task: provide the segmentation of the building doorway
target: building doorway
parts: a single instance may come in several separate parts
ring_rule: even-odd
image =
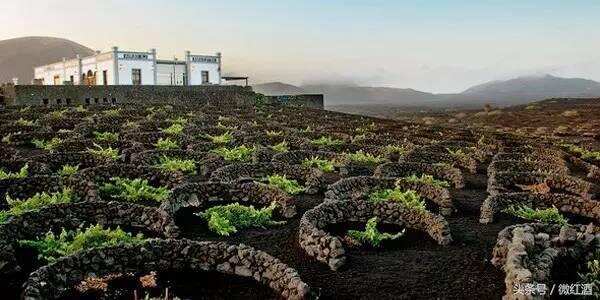
[[[86,75],[84,79],[84,85],[96,85],[96,73],[89,70]]]

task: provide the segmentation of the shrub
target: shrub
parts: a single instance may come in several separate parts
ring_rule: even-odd
[[[583,273],[578,273],[578,276],[581,282],[587,284],[592,284],[592,291],[597,292],[600,288],[600,251],[596,250],[591,257],[587,262],[583,269]]]
[[[432,185],[438,187],[448,188],[450,185],[447,181],[435,179],[432,175],[425,174],[421,174],[420,178],[419,176],[418,178],[414,173],[413,175],[401,178],[408,182],[417,183],[422,183]]]
[[[179,144],[175,141],[174,141],[169,138],[164,138],[166,139],[160,138],[159,139],[156,143],[155,146],[158,150],[169,150],[178,149],[180,148]]]
[[[186,125],[188,123],[188,119],[185,118],[180,116],[175,119],[168,119],[168,121],[174,124]]]
[[[381,233],[377,228],[377,217],[373,217],[368,220],[365,227],[365,231],[349,230],[348,232],[348,236],[353,239],[357,241],[361,244],[367,243],[374,247],[379,247],[384,240],[395,240],[399,238],[405,234],[405,230],[395,234]]]
[[[408,153],[408,149],[406,149],[406,147],[398,145],[387,145],[383,148],[383,152],[386,154],[389,154],[396,153],[400,155],[402,155],[406,154],[407,151]]]
[[[25,164],[17,173],[9,172],[7,172],[0,168],[0,180],[11,179],[17,179],[24,178],[28,176],[28,164]]]
[[[103,159],[117,160],[119,157],[119,153],[118,149],[114,149],[110,146],[106,148],[96,144],[94,144],[95,149],[89,149],[88,147],[87,151],[94,156]]]
[[[209,229],[219,235],[228,236],[232,233],[236,233],[238,229],[251,228],[264,228],[267,226],[278,225],[284,223],[272,220],[272,214],[277,205],[273,203],[268,207],[256,210],[253,206],[244,206],[237,203],[221,206],[216,206],[208,209],[204,212],[198,215],[207,220]]]
[[[270,186],[276,187],[282,190],[291,195],[295,195],[303,192],[307,189],[302,186],[295,180],[287,179],[285,175],[283,176],[275,174],[267,177]]]
[[[62,168],[58,172],[59,175],[65,177],[69,177],[76,174],[79,170],[79,165],[75,166],[73,166],[66,164],[68,165],[63,165]]]
[[[367,136],[366,134],[357,134],[359,135],[355,135],[351,138],[352,142],[358,142],[362,140],[364,140],[368,137]]]
[[[326,146],[330,147],[336,146],[340,146],[344,144],[344,141],[342,140],[334,139],[328,136],[323,136],[318,139],[315,139],[311,141],[312,144],[316,146]]]
[[[183,133],[184,127],[183,125],[175,123],[176,124],[173,124],[167,128],[163,129],[161,129],[161,132],[168,134],[175,135],[179,135]]]
[[[138,128],[141,126],[136,122],[132,121],[128,121],[123,124],[122,125],[121,127],[127,130],[133,130]]]
[[[333,162],[330,161],[325,159],[321,159],[318,157],[314,157],[314,156],[309,159],[304,159],[302,163],[303,166],[314,168],[318,168],[324,172],[333,172],[335,169]]]
[[[105,142],[114,142],[118,141],[119,137],[119,135],[118,133],[106,132],[97,132],[95,131],[93,132],[95,140]]]
[[[100,188],[100,192],[110,198],[118,199],[133,202],[148,200],[160,202],[168,198],[171,193],[167,187],[154,187],[149,184],[148,180],[144,179],[129,179],[117,177],[114,177],[109,180],[113,183],[106,183]]]
[[[53,111],[49,113],[49,117],[53,119],[60,119],[64,118],[65,113],[66,114],[68,110],[66,109],[63,110]]]
[[[270,131],[269,130],[265,131],[265,132],[268,137],[278,137],[282,135],[283,135],[283,131]]]
[[[303,133],[310,133],[315,131],[311,128],[310,124],[309,126],[305,127],[307,128],[301,129],[300,128],[300,132]]]
[[[2,140],[2,143],[10,144],[11,143],[11,139],[13,135],[12,133],[8,133],[7,135],[3,136],[1,142]]]
[[[286,141],[282,141],[282,142],[272,146],[269,147],[276,152],[281,153],[289,151],[288,144]]]
[[[453,150],[448,148],[446,148],[446,149],[450,155],[460,160],[465,160],[469,158],[467,154],[462,151],[462,149]]]
[[[32,140],[32,144],[36,146],[36,148],[42,149],[48,151],[53,151],[58,148],[58,147],[62,142],[63,141],[59,138],[54,137],[56,138],[52,138],[50,141],[40,140],[36,139]]]
[[[396,188],[394,189],[388,189],[376,191],[369,195],[369,201],[373,203],[378,203],[384,201],[396,201],[401,203],[409,209],[417,211],[422,212],[426,211],[425,203],[415,191],[411,190],[402,191],[400,188]]]
[[[600,151],[586,151],[582,153],[581,157],[584,159],[588,159],[599,160],[600,162]]]
[[[354,153],[349,153],[344,155],[345,160],[356,163],[366,165],[376,165],[381,163],[386,160],[380,156],[374,156],[373,154],[362,152],[364,151],[360,150]]]
[[[220,122],[218,122],[216,127],[220,129],[227,130],[235,130],[238,128],[234,126],[229,126],[224,124]]]
[[[159,168],[168,171],[181,171],[185,173],[194,174],[196,173],[196,161],[192,159],[191,160],[187,160],[175,158],[171,158],[166,156],[160,157],[160,163],[156,165]]]
[[[44,193],[37,193],[33,196],[24,200],[11,199],[7,194],[6,199],[9,209],[4,211],[0,211],[0,223],[5,223],[10,216],[18,216],[30,211],[35,211],[50,205],[65,203],[71,203],[75,198],[70,188],[63,188],[62,192],[57,192],[50,194]]]
[[[72,255],[73,253],[94,248],[107,247],[123,244],[130,245],[142,244],[145,240],[142,234],[133,235],[122,230],[118,226],[116,230],[104,229],[102,225],[92,225],[84,230],[78,229],[75,231],[67,231],[63,228],[61,233],[57,237],[52,232],[48,232],[44,237],[36,240],[23,240],[19,241],[21,246],[29,247],[34,249],[39,253],[38,257],[48,262],[52,262],[61,257]]]
[[[88,110],[81,105],[78,106],[73,109],[77,112],[84,113],[82,112],[87,112]]]
[[[103,114],[108,117],[116,117],[120,116],[121,112],[121,109],[119,108],[115,109],[111,109],[103,111]]]
[[[568,220],[563,216],[559,212],[557,208],[555,207],[544,209],[534,209],[525,205],[521,206],[516,206],[512,205],[507,208],[503,210],[503,212],[523,219],[541,222],[542,223],[553,223],[563,225],[568,224]]]
[[[220,156],[227,161],[247,161],[251,159],[253,153],[254,153],[255,147],[249,148],[244,145],[241,146],[232,148],[227,148],[223,147],[216,149],[212,150],[212,152]]]
[[[212,143],[222,145],[230,143],[233,139],[233,135],[228,131],[224,133],[223,134],[214,136],[210,135],[206,135],[206,137],[210,139]]]
[[[15,120],[15,124],[19,126],[27,126],[27,127],[35,125],[34,124],[34,122],[29,120],[26,120],[22,118],[19,118],[16,122]]]
[[[371,132],[377,129],[377,127],[375,123],[373,121],[372,123],[367,125],[356,128],[355,127],[355,132],[359,134],[363,134]]]
[[[568,110],[564,111],[561,115],[565,117],[575,117],[579,115],[579,114],[577,110]]]

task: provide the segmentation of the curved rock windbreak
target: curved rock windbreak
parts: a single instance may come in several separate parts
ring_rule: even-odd
[[[433,214],[427,211],[423,212],[408,209],[398,202],[386,201],[375,204],[365,201],[325,201],[325,202],[306,212],[300,220],[299,233],[299,243],[301,248],[305,250],[307,254],[326,264],[333,270],[339,269],[346,262],[345,250],[339,237],[334,236],[324,230],[327,225],[346,222],[364,222],[373,217],[377,217],[382,223],[399,225],[425,232],[441,245],[448,245],[452,240],[448,222],[441,216]]]
[[[154,239],[137,246],[124,245],[87,250],[58,260],[52,264],[41,268],[31,274],[25,286],[24,299],[54,299],[68,296],[73,287],[89,276],[99,277],[112,273],[142,273],[185,270],[202,271],[212,271],[252,278],[257,281],[270,287],[285,299],[303,299],[308,297],[310,290],[307,284],[303,282],[297,272],[277,259],[262,251],[243,245],[231,245],[224,242],[198,242],[185,239],[175,240],[166,240]]]
[[[225,204],[233,202],[238,202],[241,204],[254,204],[260,206],[268,206],[274,202],[278,204],[274,212],[286,218],[290,218],[296,215],[294,199],[282,191],[264,184],[255,182],[238,182],[234,183],[214,182],[203,182],[199,183],[186,183],[176,187],[173,191],[172,197],[161,204],[160,208],[173,216],[182,208],[191,207],[200,209],[207,208],[209,204],[220,203]]]
[[[171,217],[158,209],[135,204],[118,202],[79,202],[81,203],[61,204],[54,205],[35,211],[29,212],[10,218],[6,224],[0,225],[0,275],[6,275],[19,271],[20,267],[16,261],[15,252],[19,240],[35,239],[45,234],[49,231],[58,232],[63,228],[75,230],[84,224],[99,224],[114,227],[119,226],[132,229],[155,236],[174,237],[179,236],[179,231]]]

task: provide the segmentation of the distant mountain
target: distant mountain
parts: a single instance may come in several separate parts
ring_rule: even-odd
[[[294,95],[306,93],[302,88],[289,84],[278,82],[269,82],[271,83],[257,84],[252,86],[254,91],[265,95]]]
[[[549,75],[537,76],[521,77],[504,81],[494,81],[471,87],[460,94],[463,99],[478,98],[485,101],[496,102],[506,102],[510,104],[522,103],[523,101],[542,100],[548,98],[576,98],[600,96],[600,83],[595,81],[578,78],[562,78]]]
[[[413,103],[430,102],[437,99],[436,95],[411,89],[380,87],[370,87],[342,85],[307,85],[300,88],[311,93],[317,93],[325,95],[327,105],[346,104],[388,104],[409,105]]]
[[[353,104],[398,104],[409,105],[414,102],[420,102],[438,99],[434,94],[408,89],[381,87],[368,87],[345,85],[337,85],[321,84],[296,86],[279,82],[273,82],[263,84],[253,85],[253,90],[266,95],[291,95],[309,93],[324,94],[326,99],[326,105]]]
[[[82,56],[87,56],[95,54],[93,50],[74,42],[65,39],[49,37],[25,37],[0,41],[0,83],[12,81],[12,78],[18,78],[20,84],[29,84],[33,78],[33,69],[34,67],[59,61],[64,57],[69,58],[73,58],[78,54]]]
[[[505,106],[526,103],[551,98],[583,98],[600,97],[600,83],[591,80],[576,78],[561,78],[550,75],[521,77],[504,81],[494,81],[474,86],[461,93],[453,94],[436,94],[409,89],[381,87],[368,87],[344,85],[331,85],[327,84],[305,85],[299,87],[282,83],[272,83],[260,85],[268,87],[268,94],[275,95],[307,93],[320,93],[325,95],[325,106],[348,105],[389,105],[419,107],[459,107],[463,108],[472,107],[480,107],[487,103],[499,106]]]

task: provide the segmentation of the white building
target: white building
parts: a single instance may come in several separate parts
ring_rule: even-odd
[[[114,46],[111,52],[99,53],[85,58],[65,59],[60,62],[34,68],[34,81],[39,84],[48,85],[61,85],[65,84],[82,85],[196,85],[221,84],[221,54],[212,55],[193,55],[189,51],[185,51],[185,60],[181,61],[176,60],[159,60],[155,49],[145,52],[123,51]]]

